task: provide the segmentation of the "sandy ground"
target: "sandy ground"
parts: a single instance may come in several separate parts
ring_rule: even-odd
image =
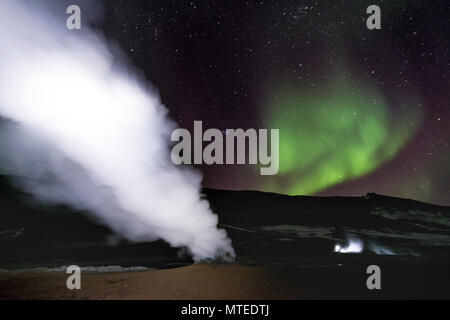
[[[228,300],[329,299],[450,299],[448,266],[444,265],[439,268],[425,264],[411,265],[406,269],[404,263],[391,267],[383,264],[382,290],[368,290],[366,284],[367,277],[366,266],[326,268],[299,268],[248,266],[237,264],[223,265],[199,264],[176,268],[160,270],[99,273],[81,272],[81,290],[68,290],[65,283],[70,274],[60,271],[0,271],[0,299],[105,299],[210,300]]]
[[[69,275],[63,272],[27,271],[0,272],[0,299],[291,299],[304,297],[297,288],[292,288],[288,280],[283,277],[281,273],[277,273],[270,269],[233,264],[231,265],[196,265],[164,270],[105,273],[81,273],[81,290],[67,290],[66,281]],[[308,296],[317,296],[308,291]]]

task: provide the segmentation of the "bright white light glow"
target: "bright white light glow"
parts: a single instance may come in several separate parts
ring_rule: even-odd
[[[358,239],[354,238],[350,238],[348,241],[347,245],[343,246],[342,246],[338,244],[335,245],[334,252],[345,253],[361,253],[364,247],[363,242]]]

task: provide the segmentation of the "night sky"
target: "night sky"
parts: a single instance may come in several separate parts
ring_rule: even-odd
[[[289,194],[326,195],[361,195],[372,192],[410,198],[450,206],[450,105],[450,61],[449,57],[450,5],[448,1],[279,1],[132,1],[104,0],[104,18],[95,25],[112,43],[117,42],[132,65],[159,93],[172,118],[180,127],[192,129],[194,120],[203,120],[203,129],[210,128],[278,128],[280,132],[280,172],[273,176],[259,176],[259,167],[252,165],[228,165],[198,166],[204,175],[203,186],[224,189],[251,189]],[[381,7],[381,30],[368,30],[366,26],[366,7],[375,3]]]

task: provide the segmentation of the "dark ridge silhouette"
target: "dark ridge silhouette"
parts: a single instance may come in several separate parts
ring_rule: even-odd
[[[383,259],[450,259],[450,207],[433,205],[417,201],[374,194],[358,197],[332,197],[292,196],[254,191],[237,191],[204,189],[203,194],[219,218],[219,227],[226,229],[232,240],[237,253],[237,260],[242,263],[264,265],[280,264],[299,265],[310,263],[334,263],[345,255],[333,252],[336,244],[343,246],[356,239],[364,245],[359,255],[347,255],[347,260],[382,254]],[[97,223],[88,212],[81,212],[62,205],[50,205],[41,203],[12,184],[11,177],[0,176],[0,268],[66,265],[71,262],[94,265],[119,264],[126,266],[139,265],[162,267],[191,263],[191,259],[178,248],[172,248],[163,241],[148,243],[131,243],[116,236],[106,227]]]

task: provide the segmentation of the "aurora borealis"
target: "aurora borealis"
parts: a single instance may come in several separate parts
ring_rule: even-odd
[[[276,176],[260,177],[257,167],[244,165],[197,165],[203,173],[203,186],[221,189],[249,189],[298,195],[362,195],[372,192],[450,205],[450,179],[449,160],[450,122],[449,1],[378,1],[381,10],[382,30],[368,30],[366,26],[366,8],[373,3],[369,1],[259,1],[225,2],[200,0],[174,2],[141,0],[130,2],[113,0],[105,2],[105,22],[97,26],[113,41],[117,41],[131,62],[158,91],[173,120],[181,127],[191,130],[194,120],[202,120],[205,128],[217,128],[223,131],[228,128],[280,129],[280,172]]]
[[[389,107],[381,94],[374,89],[355,86],[351,80],[337,76],[330,80],[331,85],[324,89],[318,88],[309,92],[297,92],[293,89],[282,92],[268,104],[273,116],[271,127],[281,128],[280,149],[280,172],[276,185],[269,185],[268,188],[274,188],[288,194],[297,195],[308,195],[316,193],[336,184],[339,184],[351,179],[355,179],[372,171],[396,155],[414,133],[419,124],[420,112],[414,105],[396,119],[390,118]],[[396,121],[403,121],[407,124],[399,127],[395,125]]]

